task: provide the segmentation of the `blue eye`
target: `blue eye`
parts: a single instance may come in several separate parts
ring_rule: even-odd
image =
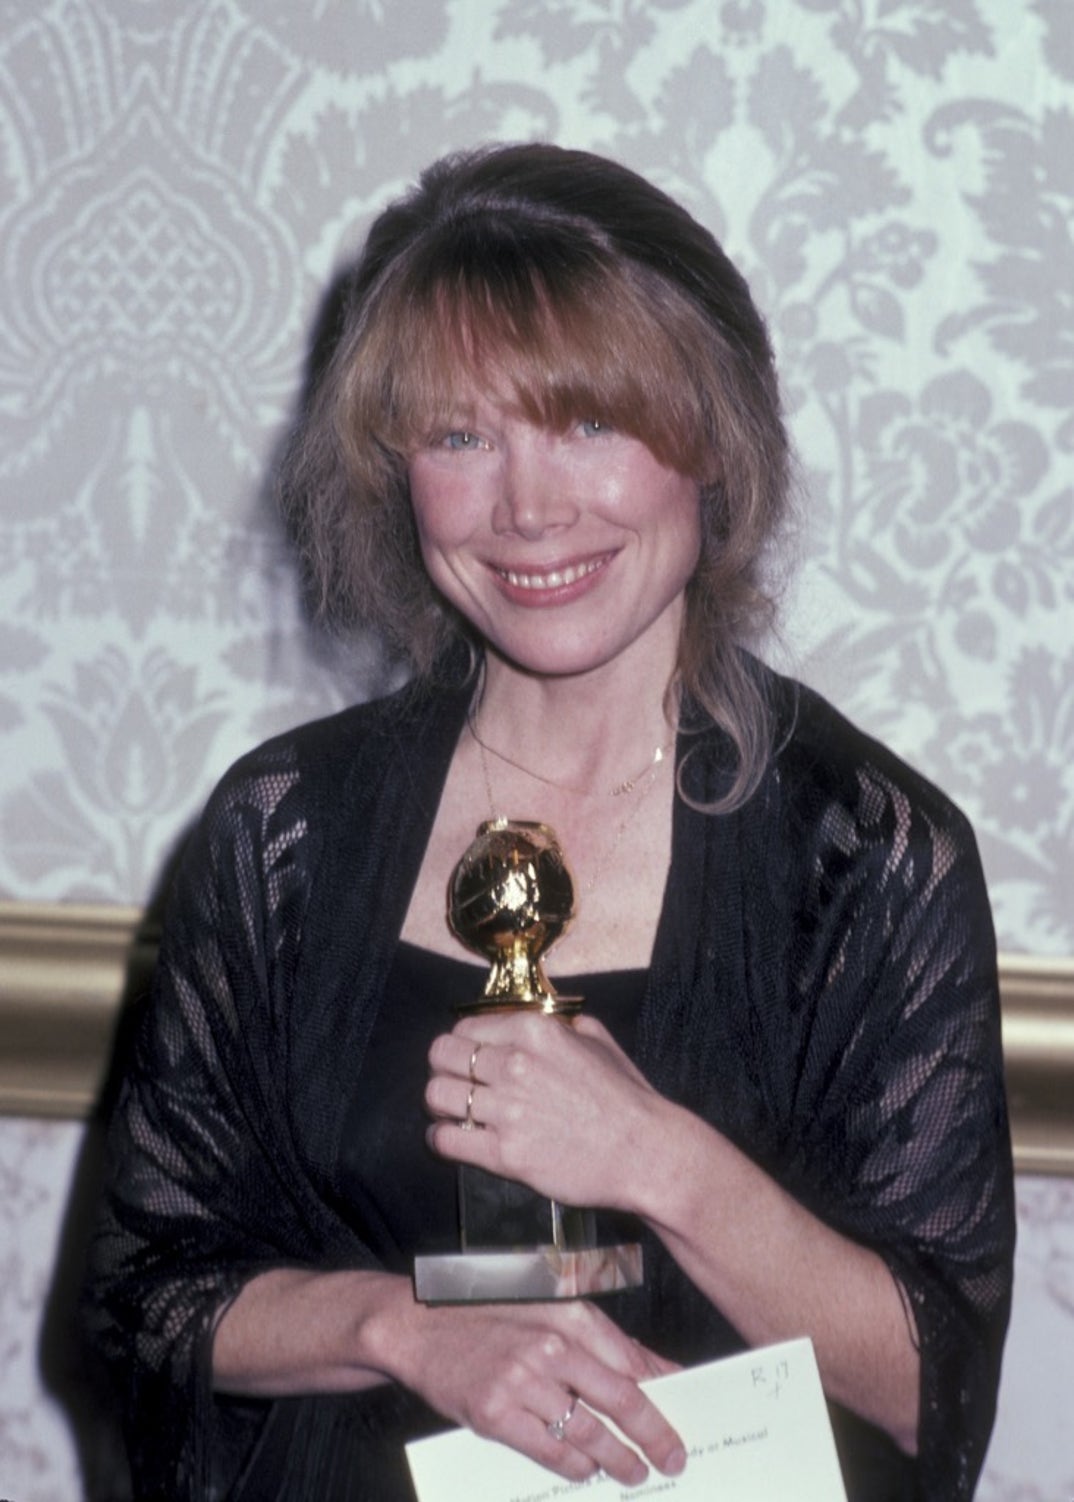
[[[471,450],[480,446],[480,440],[477,435],[467,430],[454,430],[445,435],[443,440],[444,446],[451,450],[459,452]]]
[[[605,421],[596,418],[583,420],[580,424],[581,429],[585,436],[590,437],[603,435],[611,432],[611,425]]]

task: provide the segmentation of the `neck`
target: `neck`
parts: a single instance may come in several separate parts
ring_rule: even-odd
[[[551,678],[525,674],[490,654],[480,695],[471,717],[475,733],[494,753],[500,752],[548,780],[579,791],[606,792],[649,768],[659,747],[670,751],[675,732],[676,695],[668,692],[671,672],[639,679],[635,673],[611,671],[574,677]]]

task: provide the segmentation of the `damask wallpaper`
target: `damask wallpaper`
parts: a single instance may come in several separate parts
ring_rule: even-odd
[[[654,177],[714,228],[746,272],[773,328],[800,459],[802,495],[778,657],[946,786],[976,822],[1003,945],[1036,953],[1074,954],[1074,7],[1069,0],[175,0],[0,0],[0,896],[48,901],[141,902],[154,892],[180,835],[223,766],[255,739],[378,688],[384,672],[375,642],[329,643],[308,628],[270,501],[272,460],[299,386],[324,287],[378,209],[442,150],[488,139],[548,138],[613,154]],[[79,1130],[56,1123],[0,1125],[0,1494],[24,1502],[74,1502],[82,1493],[69,1430],[37,1374],[37,1333]],[[1023,1182],[1018,1308],[996,1441],[982,1495],[989,1502],[1057,1502],[1074,1494],[1074,1461],[1059,1418],[1074,1372],[1074,1186]]]

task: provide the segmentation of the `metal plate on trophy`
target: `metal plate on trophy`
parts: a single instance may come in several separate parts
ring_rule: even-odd
[[[599,1247],[594,1211],[557,1203],[522,1185],[469,1165],[459,1165],[460,1252],[415,1258],[415,1292],[422,1302],[483,1302],[507,1300],[540,1300],[586,1296],[639,1286],[643,1280],[641,1245],[634,1243]],[[574,884],[554,832],[547,825],[501,818],[483,823],[455,869],[449,885],[448,921],[459,940],[488,960],[491,967],[482,994],[456,1008],[461,1015],[534,1010],[567,1022],[581,1010],[583,998],[558,995],[545,974],[541,958],[574,918]]]

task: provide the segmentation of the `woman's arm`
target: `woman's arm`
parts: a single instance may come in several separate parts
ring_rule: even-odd
[[[728,1057],[691,1059],[691,1077],[712,1080],[689,1100],[697,1115],[655,1092],[599,1024],[583,1018],[571,1028],[538,1016],[468,1019],[433,1043],[427,1105],[436,1118],[431,1141],[444,1154],[518,1179],[561,1201],[631,1210],[647,1220],[694,1283],[751,1343],[807,1333],[814,1339],[826,1390],[917,1455],[923,1495],[969,1497],[991,1425],[1010,1290],[1013,1212],[992,927],[980,864],[969,827],[946,801],[918,786],[913,800],[881,769],[862,775],[856,839],[848,834],[848,814],[828,820],[805,851],[790,911],[757,909],[795,941],[755,974],[756,999],[737,998],[746,1093],[763,1124],[756,1163],[715,1128],[723,1122],[719,1080],[731,1081]],[[485,1132],[462,1132],[474,1042],[480,1042],[472,1113]],[[785,1188],[773,1175],[785,1163]],[[659,1044],[670,1057],[677,1039]]]
[[[387,1274],[361,1270],[321,1272],[295,1267],[280,1267],[257,1274],[246,1283],[219,1319],[214,1334],[212,1352],[213,1387],[219,1392],[260,1397],[361,1391],[389,1380],[389,1375],[377,1358],[369,1338],[369,1326],[402,1280]]]
[[[834,1231],[808,1211],[725,1138],[691,1114],[661,1100],[643,1137],[651,1144],[646,1163],[636,1165],[638,1211],[652,1225],[691,1280],[722,1310],[751,1346],[810,1334],[828,1395],[885,1430],[907,1454],[916,1451],[921,1363],[906,1302],[883,1258]]]
[[[363,1390],[388,1380],[401,1382],[450,1419],[517,1448],[564,1477],[577,1482],[602,1469],[625,1485],[639,1484],[649,1472],[645,1462],[604,1424],[600,1415],[609,1416],[648,1462],[669,1475],[681,1470],[686,1458],[678,1437],[637,1383],[670,1368],[585,1303],[430,1307],[417,1303],[407,1278],[368,1271],[315,1272],[283,1267],[262,1273],[246,1284],[218,1322],[213,1347],[213,1382],[218,1391],[259,1396]],[[580,1399],[561,1441],[547,1427],[570,1409],[574,1393]]]
[[[753,1345],[810,1334],[828,1394],[888,1431],[900,1446],[913,1453],[917,1424],[919,1357],[900,1290],[882,1258],[825,1226],[717,1131],[652,1090],[598,1021],[582,1018],[571,1028],[543,1017],[496,1016],[465,1021],[433,1045],[427,1103],[440,1118],[429,1134],[438,1152],[523,1181],[565,1203],[600,1205],[637,1214],[650,1224],[691,1279]],[[469,1064],[475,1042],[480,1042],[473,1112],[486,1131],[465,1131],[456,1123],[465,1113]]]

